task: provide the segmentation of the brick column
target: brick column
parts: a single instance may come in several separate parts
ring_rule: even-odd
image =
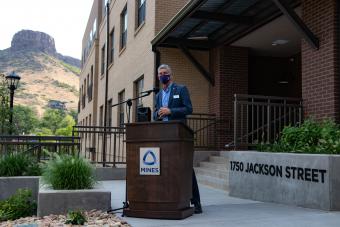
[[[302,0],[302,7],[303,13],[302,18],[303,20],[311,30],[320,40],[320,50],[314,50],[306,41],[302,40],[302,47],[301,51],[302,61],[302,95],[304,103],[305,116],[314,118],[318,120],[328,118],[340,121],[340,99],[339,58],[339,22],[338,1],[334,0],[326,0],[322,1],[318,0]]]
[[[221,123],[216,126],[218,126],[216,131],[217,135],[217,145],[219,149],[225,149],[224,145],[233,141],[233,106],[234,94],[248,94],[248,48],[226,46],[222,46],[222,47],[212,50],[211,53],[213,57],[212,65],[212,69],[214,73],[215,81],[215,85],[210,88],[209,95],[210,98],[209,107],[210,112],[216,114],[217,118],[221,120]]]

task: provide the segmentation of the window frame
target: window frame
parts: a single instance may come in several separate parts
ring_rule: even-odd
[[[126,4],[122,11],[120,15],[120,26],[121,30],[120,35],[120,50],[126,48],[127,44],[127,40],[128,22],[128,15],[127,6]]]
[[[115,32],[115,30],[114,27],[110,33],[109,38],[109,50],[110,48],[109,62],[111,65],[114,61],[114,46],[115,36],[114,38]]]
[[[106,45],[105,42],[101,49],[101,75],[104,75],[105,71],[105,64],[106,50],[105,52],[106,48]]]
[[[134,96],[135,98],[139,96],[140,94],[144,89],[144,75],[143,75],[138,78],[138,79],[134,81]],[[143,107],[143,103],[142,98],[138,98],[140,99],[136,99],[134,103],[133,102],[134,116],[135,121],[137,121],[137,111],[139,107]],[[142,84],[139,83],[142,82]]]
[[[136,18],[135,25],[135,30],[137,30],[145,23],[146,15],[146,0],[140,0],[136,0],[136,15],[135,20]],[[140,5],[141,1],[143,1],[142,5],[141,3]],[[144,14],[141,15],[141,13],[142,13]],[[141,17],[142,16],[142,19]]]
[[[117,111],[118,111],[117,118],[118,118],[117,121],[117,127],[124,127],[125,119],[125,108],[124,110],[125,105],[122,104],[118,106]],[[125,89],[124,89],[118,93],[118,103],[120,103],[124,101],[125,97]]]
[[[112,104],[112,100],[113,102],[112,97],[109,101],[108,99],[107,108],[107,125],[108,127],[112,127],[112,106],[111,108]]]

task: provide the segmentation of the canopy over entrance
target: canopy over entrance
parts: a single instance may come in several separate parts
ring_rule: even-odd
[[[275,19],[283,14],[287,17],[297,30],[314,48],[318,48],[319,44],[318,40],[314,35],[307,27],[293,9],[301,4],[300,0],[205,0],[193,0],[188,3],[152,41],[153,48],[158,47],[170,47],[177,48],[181,46],[191,49],[196,49],[205,50],[222,45],[227,45],[232,43],[251,32]]]

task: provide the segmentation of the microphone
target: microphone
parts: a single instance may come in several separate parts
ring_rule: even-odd
[[[157,93],[159,90],[159,88],[155,88],[148,90],[147,90],[139,93],[142,94],[149,94],[153,92]]]

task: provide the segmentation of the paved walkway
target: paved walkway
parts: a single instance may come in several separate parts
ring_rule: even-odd
[[[203,209],[203,213],[194,215],[184,220],[168,220],[148,219],[124,217],[125,220],[134,227],[175,227],[188,226],[192,227],[205,226],[251,227],[340,227],[340,212],[329,212],[270,203],[266,203],[229,197],[227,192],[200,185],[200,190]],[[103,181],[104,187],[112,191],[112,208],[117,208],[121,207],[125,197],[125,181]]]

